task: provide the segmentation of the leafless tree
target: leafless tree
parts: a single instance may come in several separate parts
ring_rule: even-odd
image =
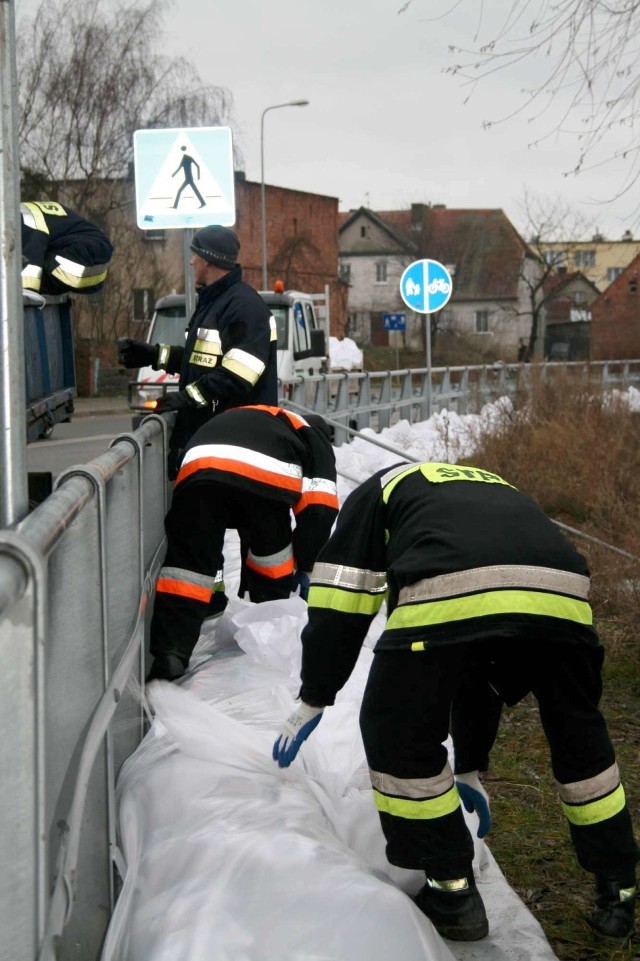
[[[17,57],[19,80],[19,141],[22,168],[49,182],[83,181],[89,198],[93,196],[97,182],[126,176],[133,157],[133,132],[138,128],[209,125],[223,122],[231,107],[231,95],[221,87],[204,85],[195,70],[185,60],[163,56],[160,50],[162,16],[168,0],[123,3],[113,7],[95,0],[43,0],[32,21],[19,24]]]
[[[577,243],[590,230],[590,226],[563,198],[538,197],[525,190],[520,204],[522,229],[529,249],[529,256],[523,259],[520,279],[526,291],[527,299],[526,315],[532,317],[527,347],[527,357],[533,357],[540,337],[543,331],[543,320],[549,301],[555,296],[549,281],[573,259]]]
[[[49,199],[62,201],[105,230],[114,244],[115,252],[107,283],[98,304],[77,298],[77,329],[100,345],[110,342],[129,325],[133,287],[160,285],[162,270],[168,287],[167,266],[160,263],[154,245],[142,244],[133,209],[133,134],[136,129],[218,125],[228,123],[233,99],[224,87],[203,84],[196,70],[183,59],[166,57],[161,50],[163,15],[171,4],[166,0],[126,0],[114,6],[95,0],[43,0],[32,20],[18,24],[17,56],[19,83],[19,139],[23,200]]]
[[[576,173],[621,157],[629,161],[627,172],[616,191],[618,196],[629,190],[640,176],[640,133],[637,122],[640,93],[640,62],[637,51],[637,38],[640,32],[640,0],[512,0],[504,5],[502,26],[492,30],[488,40],[480,39],[486,16],[484,5],[471,0],[445,0],[446,9],[438,11],[429,3],[429,19],[444,17],[464,6],[468,8],[469,22],[476,26],[472,47],[450,47],[457,62],[445,71],[462,77],[474,86],[499,70],[511,71],[524,60],[534,60],[540,76],[533,87],[523,90],[523,101],[518,111],[532,111],[531,119],[540,119],[551,103],[562,103],[560,119],[554,118],[546,134],[534,141],[539,144],[547,136],[568,133],[577,137],[578,149],[575,165],[565,173]],[[417,8],[417,0],[407,0],[397,13]],[[614,132],[617,146],[611,150],[610,141]],[[485,121],[485,127],[508,117]]]

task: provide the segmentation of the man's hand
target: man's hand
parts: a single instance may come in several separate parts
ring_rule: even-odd
[[[187,406],[192,406],[192,403],[186,391],[175,390],[167,393],[157,401],[154,413],[161,413],[179,410]]]
[[[299,590],[299,595],[304,601],[308,601],[308,597],[310,585],[310,575],[304,571],[296,570],[293,576],[293,591]]]
[[[323,707],[313,707],[302,701],[299,706],[284,724],[282,731],[273,745],[272,757],[280,767],[288,767],[296,757],[301,746],[320,722],[324,709]]]
[[[477,833],[478,838],[482,838],[490,831],[491,821],[489,797],[479,779],[478,771],[463,773],[454,776],[460,798],[467,812],[475,811],[479,819],[479,825]]]
[[[149,366],[155,366],[158,358],[158,345],[154,345],[139,341],[129,337],[124,337],[117,340],[118,358],[119,363],[128,369]]]

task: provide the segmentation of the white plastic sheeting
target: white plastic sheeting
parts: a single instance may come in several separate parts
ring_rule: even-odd
[[[471,944],[444,942],[409,897],[424,883],[424,874],[389,866],[371,791],[357,722],[360,702],[380,622],[376,619],[352,677],[290,768],[281,771],[271,759],[271,747],[281,725],[292,709],[299,684],[300,631],[306,620],[306,605],[297,598],[255,606],[234,598],[225,614],[203,634],[192,660],[193,671],[178,685],[155,681],[148,689],[156,716],[149,734],[121,771],[118,790],[120,838],[128,869],[105,943],[102,961],[387,961],[394,956],[406,961],[552,961],[555,957],[538,924],[506,882],[484,842],[476,839],[475,872],[490,920],[490,938]],[[475,836],[475,814],[468,821]]]

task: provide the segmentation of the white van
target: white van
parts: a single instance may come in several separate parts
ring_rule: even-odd
[[[329,339],[329,321],[326,294],[308,294],[297,291],[285,291],[276,284],[276,290],[259,292],[275,318],[277,330],[277,373],[280,380],[327,372],[329,367],[328,347]],[[184,343],[186,333],[185,298],[184,294],[171,294],[157,300],[145,340],[149,343],[161,343],[179,346]],[[153,411],[159,398],[168,391],[177,389],[179,376],[145,366],[138,371],[136,380],[129,383],[128,402],[132,410],[149,413]],[[324,305],[324,317],[320,320],[320,312]]]

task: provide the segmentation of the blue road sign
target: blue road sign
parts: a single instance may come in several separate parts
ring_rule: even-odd
[[[427,259],[414,262],[405,269],[400,280],[400,293],[405,304],[414,311],[421,313],[430,313],[437,312],[445,306],[452,294],[452,278],[446,268],[439,262]]]
[[[383,313],[383,321],[384,329],[390,331],[406,331],[406,313]]]
[[[142,229],[193,228],[213,224],[232,226],[236,220],[232,141],[230,127],[203,127],[137,130],[134,134],[134,156],[137,224]]]

